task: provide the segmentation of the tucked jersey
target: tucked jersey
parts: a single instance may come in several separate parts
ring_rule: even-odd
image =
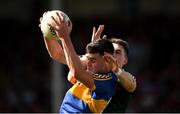
[[[60,113],[85,113],[83,112],[89,113],[93,112],[98,113],[102,112],[104,110],[112,96],[114,95],[117,81],[117,77],[116,76],[114,73],[110,72],[111,73],[104,74],[98,75],[100,74],[96,74],[93,76],[94,82],[94,90],[90,89],[80,82],[78,82],[72,86],[73,87],[69,89],[66,94],[60,108]]]

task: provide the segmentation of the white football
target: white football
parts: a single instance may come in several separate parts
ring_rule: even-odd
[[[48,23],[52,25],[55,24],[53,20],[51,18],[52,15],[57,21],[58,19],[58,17],[56,13],[57,11],[60,15],[61,13],[64,17],[66,23],[67,21],[67,23],[69,27],[68,26],[69,35],[72,29],[72,23],[69,17],[63,12],[59,10],[51,10],[53,11],[48,11],[44,13],[42,19],[40,23],[40,26],[42,33],[45,38],[50,39],[59,40],[59,39],[56,34],[56,33],[48,24]]]

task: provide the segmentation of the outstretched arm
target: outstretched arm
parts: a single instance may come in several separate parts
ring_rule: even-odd
[[[51,58],[59,62],[59,63],[66,64],[66,60],[64,55],[64,51],[63,51],[62,47],[57,40],[49,39],[48,39],[44,37],[42,38],[44,38],[44,42],[47,50]],[[43,17],[44,16],[48,13],[46,12],[44,12],[43,16],[39,19],[40,23],[39,26],[41,26],[41,22]]]
[[[66,61],[71,73],[75,76],[75,78],[85,84],[88,88],[93,89],[94,89],[95,85],[94,87],[94,82],[92,73],[85,70],[81,61],[79,57],[75,51],[75,50],[71,41],[70,36],[67,31],[68,26],[64,19],[64,18],[61,14],[60,16],[57,12],[58,18],[59,16],[59,21],[58,21],[53,18],[52,18],[56,24],[57,25],[53,26],[51,25],[56,32],[56,33],[61,40],[62,42],[63,48],[65,55]]]

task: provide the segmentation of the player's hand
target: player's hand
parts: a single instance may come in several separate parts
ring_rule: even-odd
[[[69,36],[70,34],[70,32],[68,30],[68,24],[65,20],[64,16],[61,14],[60,15],[57,11],[56,15],[58,16],[58,19],[55,19],[53,16],[51,17],[55,24],[51,25],[52,24],[47,24],[50,26],[55,30],[58,37],[63,39]]]
[[[119,65],[117,59],[114,57],[112,57],[114,56],[108,53],[104,52],[104,57],[105,55],[108,60],[108,63],[107,64],[113,72],[117,72],[119,67]]]
[[[96,32],[96,27],[93,27],[93,31],[91,40],[92,42],[98,40],[98,39],[102,39],[101,36],[102,33],[104,29],[104,25],[99,25],[98,30]],[[104,35],[103,38],[106,38],[106,35]]]

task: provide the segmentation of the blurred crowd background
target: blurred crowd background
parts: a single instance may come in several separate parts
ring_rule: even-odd
[[[101,24],[105,24],[105,29],[104,33],[109,37],[118,37],[126,40],[129,44],[130,48],[129,63],[125,69],[137,77],[137,88],[128,107],[127,112],[180,112],[180,69],[179,43],[178,38],[180,38],[180,0],[58,0],[1,0],[0,3],[0,35],[1,39],[0,44],[0,112],[58,112],[58,108],[54,108],[55,104],[61,105],[61,98],[71,85],[67,82],[66,78],[68,70],[67,66],[63,65],[59,67],[56,62],[52,60],[48,54],[44,44],[42,35],[39,26],[39,19],[45,11],[56,9],[64,11],[70,18],[73,24],[73,29],[71,36],[74,46],[78,54],[82,54],[85,53],[85,45],[90,42],[92,31],[92,27]],[[53,81],[54,72],[53,68],[57,66],[61,72],[61,80]],[[53,92],[59,90],[61,90],[61,95],[55,95],[60,97],[58,100],[53,100]],[[63,82],[60,87],[53,87],[57,84]]]

